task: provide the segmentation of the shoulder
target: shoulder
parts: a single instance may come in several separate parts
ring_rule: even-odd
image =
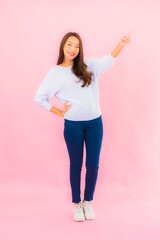
[[[56,65],[54,66],[49,67],[49,68],[45,75],[44,79],[43,84],[48,84],[55,81],[57,77],[58,73],[57,75],[57,69]]]
[[[86,58],[84,61],[84,63],[88,66],[92,65],[96,59],[97,58]]]
[[[48,73],[53,73],[59,71],[59,66],[57,65],[53,65],[55,66],[51,66],[48,71]]]
[[[58,77],[56,76],[62,73],[62,68],[58,65],[53,65],[55,66],[51,66],[48,71],[46,75],[48,77],[52,77],[50,78]]]

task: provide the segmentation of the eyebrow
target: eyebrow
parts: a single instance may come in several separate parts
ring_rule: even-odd
[[[68,42],[68,43],[72,43],[73,45],[73,42],[69,41]],[[78,45],[79,47],[79,44],[75,44]]]

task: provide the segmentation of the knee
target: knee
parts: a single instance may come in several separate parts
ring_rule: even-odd
[[[76,173],[77,171],[77,173],[80,172],[81,172],[82,168],[82,166],[80,165],[70,165],[70,171],[71,171]]]
[[[98,172],[99,166],[86,166],[86,170],[90,172]]]

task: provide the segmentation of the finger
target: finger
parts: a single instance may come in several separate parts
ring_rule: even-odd
[[[71,107],[69,107],[64,110],[68,111]]]
[[[68,111],[71,107],[71,105],[66,106],[64,107],[64,111]]]
[[[66,104],[65,109],[68,109],[72,107],[71,105],[67,105]]]
[[[70,102],[66,102],[65,105],[71,105],[71,103]]]
[[[124,36],[121,38],[122,42],[126,42],[127,38],[127,36]]]

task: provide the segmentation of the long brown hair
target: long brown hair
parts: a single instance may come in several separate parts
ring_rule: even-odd
[[[75,59],[74,60],[72,68],[73,73],[81,80],[83,81],[82,87],[89,86],[91,84],[92,76],[92,72],[87,71],[87,66],[84,62],[83,49],[82,42],[81,38],[78,33],[72,32],[68,32],[68,33],[63,36],[65,37],[63,37],[60,45],[58,61],[57,62],[58,65],[62,63],[64,59],[64,54],[63,49],[66,42],[69,37],[72,36],[76,37],[79,41],[79,52]]]

